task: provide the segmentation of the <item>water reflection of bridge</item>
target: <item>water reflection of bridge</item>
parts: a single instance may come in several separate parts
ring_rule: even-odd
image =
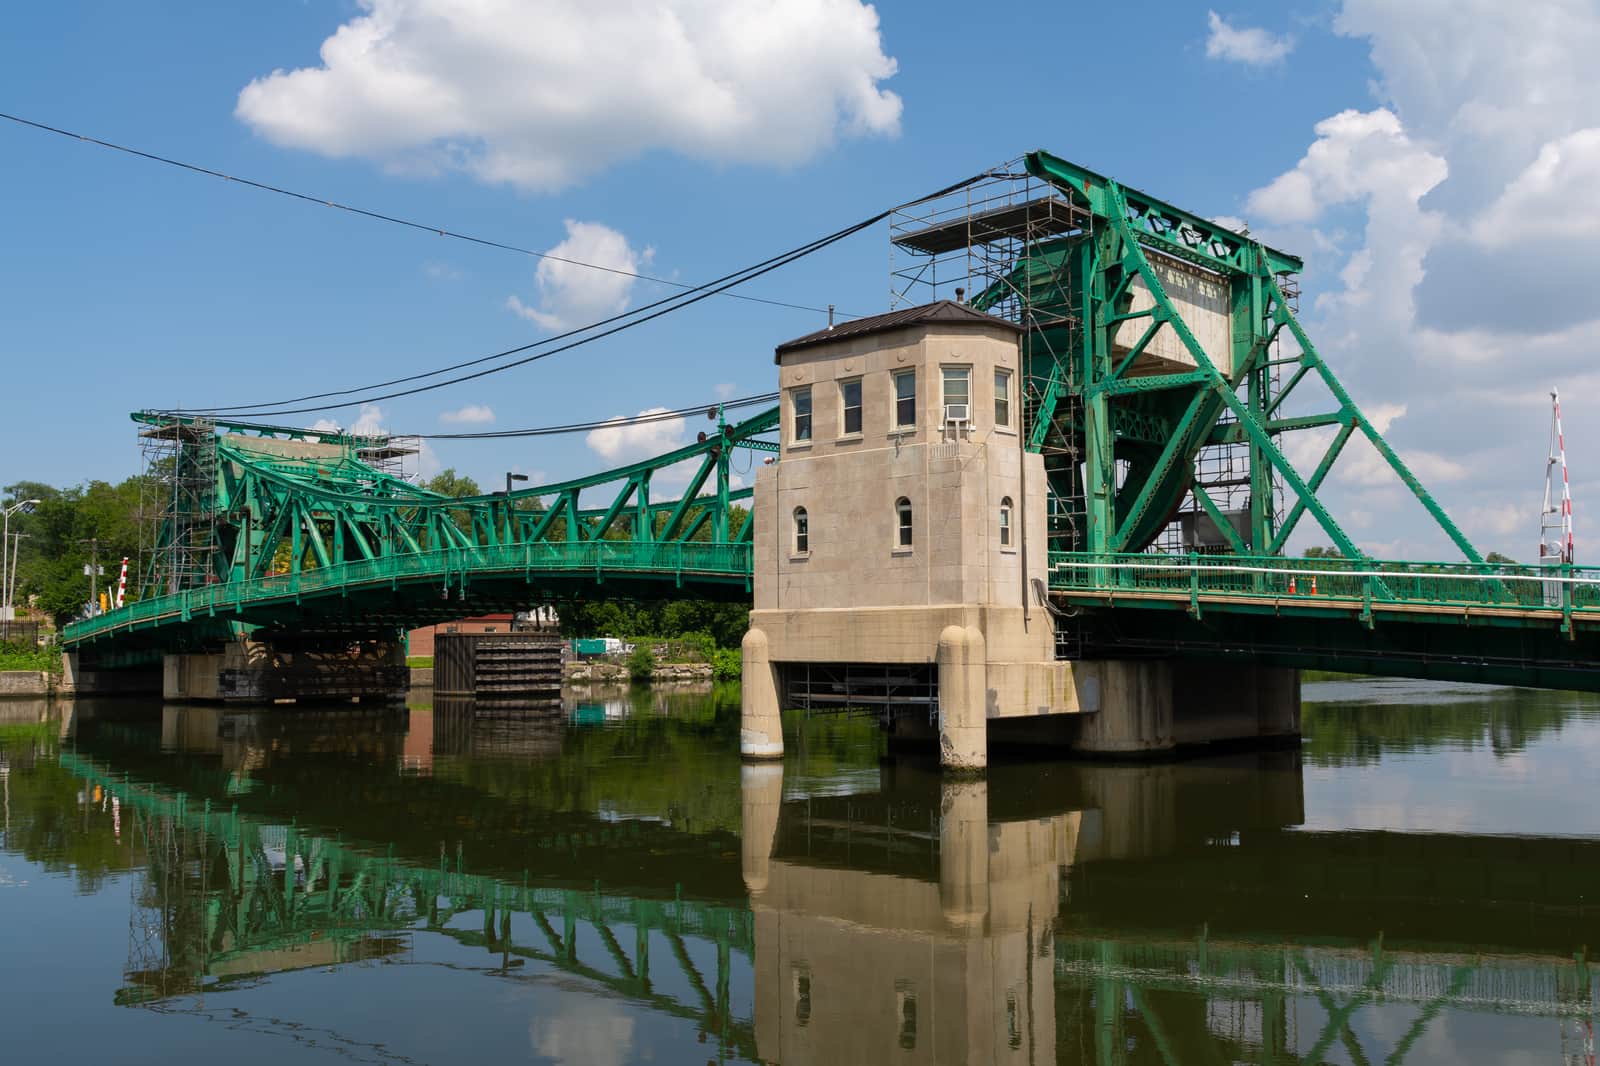
[[[1544,1018],[1564,1029],[1591,1021],[1596,1009],[1593,967],[1583,953],[1597,931],[1586,880],[1600,858],[1600,841],[1452,835],[1305,832],[1298,759],[1290,754],[1152,767],[1059,766],[1021,786],[999,772],[986,784],[947,783],[899,762],[881,766],[875,791],[787,797],[781,767],[735,770],[742,834],[665,817],[548,809],[549,794],[499,777],[352,775],[321,790],[257,757],[260,787],[229,794],[215,776],[202,788],[201,760],[140,759],[123,749],[114,766],[67,754],[62,764],[114,794],[150,851],[124,1000],[220,987],[279,970],[406,953],[417,931],[433,931],[486,954],[503,974],[524,960],[581,976],[642,1006],[691,1019],[729,1054],[788,1063],[965,1057],[974,1061],[1317,1061],[1336,1044],[1361,1063],[1363,1017],[1401,1011],[1404,1020],[1383,1055],[1400,1062],[1447,1013],[1488,1011]],[[415,812],[418,828],[395,841],[376,835],[387,822],[359,811],[360,802]],[[493,866],[509,855],[525,855],[532,872]],[[754,1005],[739,990],[746,964],[754,968]]]
[[[1319,1062],[1336,1043],[1358,1064],[1368,1060],[1357,1033],[1363,1010],[1402,1011],[1401,1035],[1383,1052],[1389,1062],[1402,1062],[1446,1010],[1542,1016],[1580,1048],[1596,1011],[1596,981],[1584,945],[1594,943],[1597,913],[1586,879],[1600,857],[1600,841],[1303,831],[1297,757],[1289,756],[1149,768],[1075,767],[1045,793],[1009,787],[1001,774],[986,784],[950,784],[889,769],[881,793],[778,803],[774,778],[766,806],[747,801],[747,812],[769,811],[771,849],[764,856],[746,831],[746,876],[756,917],[757,1043],[764,1059],[797,1063],[959,1055],[970,1061]]]
[[[60,764],[116,798],[147,846],[146,882],[135,898],[132,955],[120,1003],[225,988],[234,979],[404,953],[412,932],[425,929],[501,956],[504,971],[526,959],[560,968],[668,1014],[695,1019],[733,1051],[752,1053],[748,1025],[740,1026],[730,1013],[731,953],[750,954],[750,915],[743,907],[677,898],[652,899],[579,889],[470,873],[446,853],[432,866],[347,845],[334,837],[262,820],[122,775],[75,753],[64,753]],[[652,944],[664,940],[674,973],[652,973]],[[560,850],[573,842],[554,836],[539,845]],[[600,951],[579,948],[592,935]],[[612,843],[633,844],[620,829]],[[714,957],[714,969],[701,973],[706,956]]]

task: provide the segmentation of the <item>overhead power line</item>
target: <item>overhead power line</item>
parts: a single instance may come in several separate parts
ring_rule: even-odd
[[[615,323],[621,322],[726,282],[737,284],[750,279],[741,275],[758,276],[752,272],[773,264],[784,265],[778,261],[790,257],[798,258],[797,253],[809,254],[809,245],[770,258],[740,271],[736,271],[693,287],[687,292],[674,294],[572,329],[529,343],[435,369],[362,386],[330,391],[281,400],[229,406],[188,409],[177,409],[176,413],[205,413],[246,412],[255,415],[279,414],[338,409],[387,398],[368,396],[337,405],[325,405],[295,409],[291,405],[352,395],[426,379],[459,370],[488,363],[520,353],[545,347]],[[517,366],[532,360],[523,360],[505,367]],[[555,351],[562,351],[577,345],[568,345]],[[685,300],[684,305],[699,301]],[[855,232],[857,227],[851,227],[849,232]],[[820,240],[832,243],[828,237]],[[409,391],[394,395],[409,395]]]
[[[401,434],[395,435],[430,440],[502,439],[547,436],[587,432],[601,429],[653,424],[721,410],[728,411],[773,403],[778,400],[780,394],[773,392],[724,401],[719,401],[671,410],[643,412],[638,415],[543,427],[451,433]]]
[[[695,288],[686,283],[536,250],[502,241],[480,237],[417,221],[246,178],[121,144],[78,133],[20,116],[0,112],[0,118],[22,126],[57,135],[201,175],[216,178],[266,192],[467,243],[682,289]],[[828,309],[739,293],[727,293],[731,297],[750,302],[822,314]],[[841,315],[846,318],[861,316]]]
[[[882,211],[855,224],[741,270],[700,285],[693,286],[542,253],[506,243],[480,238],[264,183],[81,134],[0,111],[0,117],[23,126],[88,143],[180,169],[366,217],[476,244],[631,276],[682,288],[677,294],[551,337],[452,365],[375,384],[276,401],[168,411],[175,414],[203,414],[248,411],[255,418],[338,410],[436,390],[511,369],[602,339],[716,295],[729,294],[729,290],[829,246],[879,222],[897,210],[943,196],[982,178],[982,173]],[[412,382],[495,361],[574,337],[567,343],[509,362],[427,384],[383,394],[373,391]],[[357,395],[354,399],[302,407],[287,405]],[[757,301],[814,311],[821,309],[766,300]]]

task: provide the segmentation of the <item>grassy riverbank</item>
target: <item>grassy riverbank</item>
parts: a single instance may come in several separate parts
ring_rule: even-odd
[[[62,667],[60,649],[54,646],[40,647],[12,644],[0,645],[0,671],[37,671],[53,673],[59,673]]]

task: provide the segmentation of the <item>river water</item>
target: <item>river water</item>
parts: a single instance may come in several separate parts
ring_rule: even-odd
[[[4,817],[0,858],[0,1060],[9,1063],[688,1063],[758,1061],[839,1066],[849,1063],[1594,1063],[1600,942],[1600,700],[1582,695],[1392,681],[1307,684],[1301,749],[1143,765],[996,762],[983,782],[948,782],[923,758],[887,753],[873,721],[797,718],[782,766],[740,766],[737,690],[594,692],[557,710],[476,712],[418,701],[398,711],[222,710],[131,702],[0,703]]]

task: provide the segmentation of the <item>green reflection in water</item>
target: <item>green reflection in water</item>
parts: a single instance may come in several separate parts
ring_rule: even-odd
[[[1386,768],[1448,753],[1490,760],[1596,742],[1593,707],[1555,694],[1434,690],[1431,704],[1356,687],[1306,711],[1306,750],[1150,765],[997,764],[984,782],[951,783],[914,758],[885,759],[873,722],[799,719],[785,766],[740,766],[735,692],[635,693],[585,701],[603,716],[484,714],[421,705],[400,716],[255,712],[81,708],[64,748],[54,719],[0,728],[10,787],[5,850],[74,875],[90,891],[110,871],[137,868],[129,952],[118,1003],[152,1005],[212,994],[247,1003],[264,976],[380,958],[404,963],[419,936],[441,936],[485,959],[484,972],[512,980],[522,967],[547,967],[643,1015],[685,1019],[709,1040],[704,1057],[799,1063],[949,1061],[1138,1063],[1456,1061],[1528,1051],[1582,1057],[1592,1030],[1600,837],[1308,829],[1305,764]],[[469,995],[463,975],[445,972],[439,996]]]

